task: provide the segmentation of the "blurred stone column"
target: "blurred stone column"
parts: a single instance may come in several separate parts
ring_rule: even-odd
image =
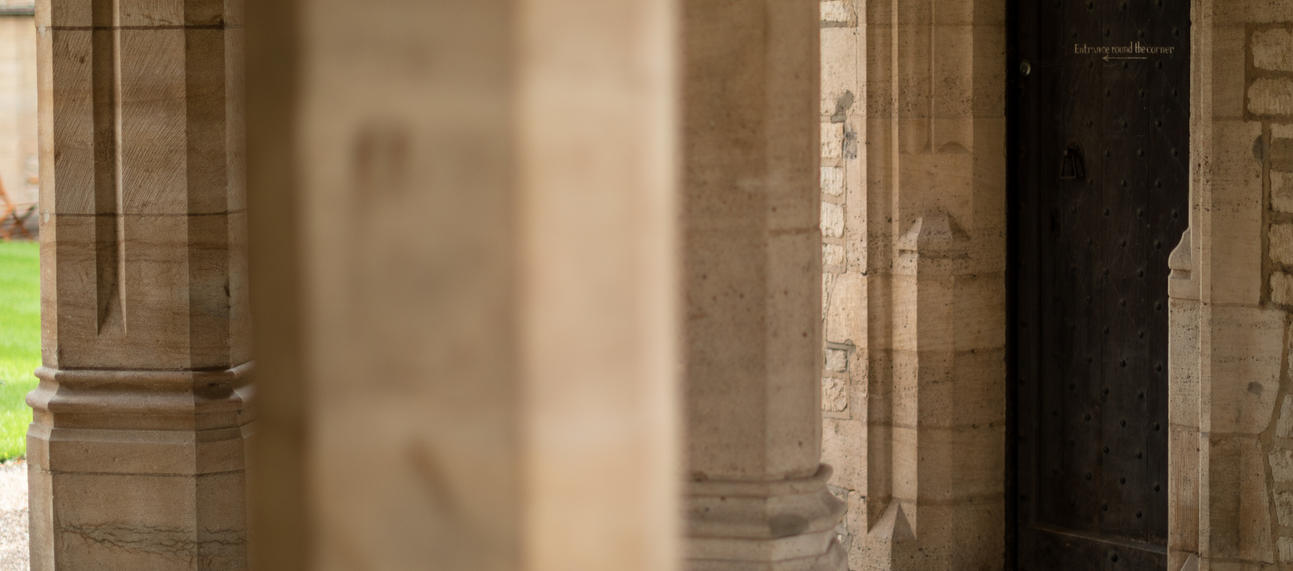
[[[677,554],[676,337],[674,13],[671,2],[555,0],[368,0],[268,0],[248,4],[248,138],[258,376],[273,379],[258,392],[258,437],[252,457],[253,559],[259,569],[368,569],[653,571],[675,569]]]
[[[685,3],[683,116],[686,321],[685,340],[688,458],[688,568],[696,570],[799,569],[843,570],[845,556],[835,538],[835,527],[845,508],[825,486],[831,469],[820,463],[821,276],[818,183],[819,103],[818,8],[816,3],[703,0]]]
[[[32,568],[230,569],[246,567],[244,445],[251,432],[248,409],[250,360],[241,138],[241,23],[239,2],[105,2],[86,0],[42,0],[37,5],[41,187],[40,191],[43,351],[40,386],[27,397],[35,416],[28,435]]]

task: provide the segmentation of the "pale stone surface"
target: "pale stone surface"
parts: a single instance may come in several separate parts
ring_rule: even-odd
[[[1211,223],[1205,234],[1203,229],[1193,243],[1211,255],[1198,257],[1199,272],[1206,275],[1211,283],[1210,300],[1217,303],[1254,305],[1261,300],[1262,268],[1265,255],[1261,246],[1263,202],[1262,163],[1253,153],[1253,146],[1262,135],[1262,126],[1257,122],[1218,120],[1208,124],[1213,141],[1208,153],[1210,171],[1206,173],[1209,183],[1223,186],[1224,192],[1209,193],[1207,200],[1212,204],[1210,217]],[[1205,152],[1199,145],[1193,145],[1192,152]],[[1191,204],[1203,199],[1196,192]],[[1231,92],[1241,88],[1231,85]],[[1196,138],[1202,136],[1196,127]],[[1196,171],[1196,177],[1205,175]],[[1200,215],[1194,213],[1192,221]]]
[[[827,266],[839,266],[845,263],[845,249],[842,245],[827,244],[823,246],[823,264]]]
[[[841,28],[822,31],[823,74],[836,69],[858,69],[854,94],[861,94],[847,120],[859,125],[858,181],[847,179],[844,194],[865,209],[856,229],[863,247],[855,286],[840,287],[850,274],[835,275],[825,313],[826,342],[856,341],[861,356],[849,365],[858,403],[847,419],[828,417],[825,430],[827,458],[840,465],[836,484],[854,491],[865,500],[849,506],[850,564],[853,569],[997,568],[1003,564],[1005,380],[1005,203],[1004,56],[1004,6],[990,2],[943,4],[934,12],[910,3],[859,3],[861,28],[852,37]],[[821,151],[828,162],[837,151],[827,138]],[[844,235],[853,235],[855,220],[846,216]],[[823,77],[824,86],[841,89],[835,80]],[[851,48],[844,37],[866,44]]]
[[[1293,207],[1287,171],[1287,115],[1293,112],[1293,85],[1281,72],[1290,68],[1288,27],[1266,25],[1287,19],[1287,6],[1268,0],[1221,1],[1204,0],[1192,6],[1194,66],[1191,103],[1191,205],[1188,271],[1173,265],[1169,379],[1171,405],[1168,568],[1175,569],[1187,564],[1199,568],[1265,568],[1293,557],[1293,547],[1285,527],[1293,525],[1293,441],[1293,401],[1288,395],[1286,311],[1277,307],[1293,304],[1293,278],[1279,266],[1293,261],[1293,232],[1286,215]],[[1252,61],[1249,71],[1235,62]]]
[[[1257,68],[1276,71],[1293,71],[1293,34],[1286,28],[1281,27],[1255,31],[1252,36],[1252,45],[1253,63]]]
[[[1264,77],[1253,81],[1249,88],[1247,98],[1249,111],[1258,115],[1286,115],[1293,114],[1293,79],[1270,77]]]
[[[858,111],[860,94],[865,92],[859,73],[857,51],[859,47],[858,29],[855,22],[846,16],[843,20],[824,22],[821,31],[821,92],[820,97],[823,120],[827,123],[823,125],[823,133],[843,133],[838,126],[845,124],[851,115]],[[837,157],[841,155],[824,154],[823,157]]]
[[[1293,213],[1293,173],[1275,172],[1274,170],[1271,174],[1271,205],[1275,210],[1286,213]]]
[[[838,205],[827,203],[822,203],[821,212],[821,225],[822,233],[825,237],[838,238],[842,237],[844,233],[844,213],[843,208]]]
[[[1279,523],[1284,526],[1293,526],[1293,492],[1287,491],[1277,491],[1274,495],[1274,504]]]
[[[684,356],[688,446],[687,542],[685,567],[692,571],[761,569],[773,571],[799,569],[843,571],[846,554],[834,535],[845,505],[826,489],[830,470],[821,464],[822,380],[822,236],[842,238],[845,210],[837,203],[820,201],[821,165],[816,147],[825,144],[837,159],[845,156],[845,125],[820,121],[818,51],[819,7],[816,2],[706,1],[687,3],[684,31],[683,169],[686,312]],[[735,53],[760,54],[755,57],[730,57]]]
[[[1276,271],[1271,274],[1270,284],[1271,288],[1271,299],[1274,303],[1282,305],[1293,305],[1293,275],[1282,271]]]
[[[820,16],[821,20],[824,25],[837,25],[841,26],[853,23],[853,12],[851,3],[843,0],[825,0],[820,3]]]
[[[1280,537],[1277,542],[1277,546],[1279,553],[1280,562],[1293,562],[1293,538],[1287,537]]]
[[[1246,84],[1246,66],[1234,64],[1247,61],[1247,30],[1242,26],[1216,26],[1211,29],[1211,46],[1207,52],[1193,51],[1196,61],[1207,62],[1213,84],[1227,88],[1211,90],[1207,95],[1212,98],[1211,104],[1213,117],[1235,120],[1244,118],[1246,111],[1245,90],[1240,87]],[[1202,102],[1196,98],[1192,98],[1190,103],[1198,105]]]
[[[844,125],[840,123],[826,123],[821,126],[821,147],[823,159],[840,159],[843,155],[844,129]]]
[[[37,5],[42,186],[40,191],[43,367],[36,372],[41,385],[26,398],[35,415],[28,433],[28,476],[31,493],[31,562],[33,568],[112,568],[239,569],[248,566],[244,448],[253,433],[249,314],[241,172],[241,35],[225,20],[189,21],[206,9],[195,4],[102,4],[81,0],[44,0]]]
[[[847,370],[848,366],[848,352],[840,349],[828,348],[826,351],[826,360],[825,364],[826,370],[834,372],[843,372]]]
[[[1277,426],[1276,435],[1282,438],[1288,438],[1293,436],[1293,395],[1287,395],[1282,399],[1281,411]]]
[[[843,207],[841,238],[826,238],[829,250],[837,241],[842,251],[842,262],[834,265],[834,257],[825,257],[822,310],[826,356],[848,346],[847,357],[846,367],[831,374],[830,391],[823,394],[823,458],[836,469],[831,483],[839,488],[851,514],[840,522],[841,545],[848,554],[851,568],[857,569],[858,549],[865,531],[865,500],[867,427],[865,402],[867,369],[866,332],[868,285],[865,276],[868,252],[867,232],[868,206],[864,185],[866,136],[860,132],[867,94],[859,13],[866,5],[850,0],[821,2],[820,68],[821,72],[820,118],[823,132],[821,152],[823,200]]]
[[[256,569],[636,570],[674,570],[680,557],[680,417],[676,411],[680,302],[675,200],[680,114],[675,108],[678,17],[670,3],[625,0],[501,3],[370,0],[360,7],[339,0],[252,3],[248,4],[248,161],[260,364],[265,379],[256,404],[262,427],[252,449]],[[816,396],[817,375],[800,380]],[[816,289],[817,274],[804,270],[805,279]]]
[[[1272,224],[1269,231],[1269,255],[1272,261],[1286,265],[1293,265],[1293,224]]]
[[[825,378],[823,381],[823,399],[822,410],[830,412],[842,412],[846,410],[848,405],[848,399],[847,386],[846,382],[836,378]]]
[[[1272,477],[1275,483],[1293,482],[1293,450],[1285,449],[1280,449],[1270,452],[1269,458]]]
[[[835,276],[829,291],[830,304],[824,317],[825,338],[831,343],[849,343],[860,345],[864,338],[865,328],[862,318],[865,316],[857,310],[865,301],[863,276],[850,272]]]
[[[823,166],[821,169],[821,184],[822,192],[829,195],[836,196],[842,195],[845,190],[845,183],[844,170],[842,167],[830,166]]]
[[[1285,313],[1281,310],[1229,306],[1212,308],[1212,343],[1210,355],[1213,378],[1233,381],[1212,383],[1210,392],[1202,395],[1210,412],[1205,417],[1211,432],[1226,433],[1259,434],[1271,423],[1279,389],[1284,345]]]

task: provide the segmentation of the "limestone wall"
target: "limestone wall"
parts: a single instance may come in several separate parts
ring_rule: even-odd
[[[1191,227],[1172,256],[1170,378],[1169,569],[1217,567],[1224,564],[1256,567],[1293,562],[1293,383],[1290,377],[1290,311],[1293,307],[1293,122],[1293,13],[1284,2],[1195,0],[1194,9],[1191,132]]]
[[[864,416],[866,363],[864,258],[865,254],[865,196],[863,191],[863,167],[858,151],[864,77],[860,65],[862,32],[854,0],[826,0],[821,3],[821,178],[822,272],[825,360],[822,370],[823,460],[835,468],[831,491],[847,503],[850,514],[859,513],[864,487],[866,425]],[[854,535],[862,530],[847,517],[839,528],[841,542],[850,553]]]
[[[996,568],[1004,558],[1005,383],[1004,359],[1005,155],[1005,7],[999,0],[975,0],[962,2],[829,0],[821,2],[821,152],[824,362],[822,386],[824,461],[835,467],[834,492],[849,505],[840,533],[853,569]]]
[[[1265,475],[1270,485],[1270,512],[1275,513],[1270,524],[1275,531],[1272,535],[1279,563],[1293,563],[1293,373],[1289,364],[1292,359],[1283,356],[1290,349],[1289,310],[1293,308],[1293,10],[1285,9],[1283,14],[1267,14],[1286,21],[1250,24],[1246,29],[1247,55],[1249,60],[1246,98],[1248,113],[1262,127],[1261,144],[1254,146],[1254,156],[1262,166],[1265,243],[1262,272],[1269,287],[1262,297],[1279,312],[1270,311],[1271,327],[1266,337],[1253,345],[1261,352],[1254,356],[1267,365],[1267,378],[1278,376],[1279,384],[1271,388],[1279,394],[1262,403],[1260,418],[1266,423],[1259,439],[1267,466]],[[1278,411],[1273,417],[1269,409],[1277,407]]]

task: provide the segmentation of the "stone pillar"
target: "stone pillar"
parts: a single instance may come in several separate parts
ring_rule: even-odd
[[[1190,228],[1171,257],[1169,420],[1169,570],[1270,566],[1293,564],[1293,382],[1289,368],[1290,311],[1293,307],[1293,127],[1293,79],[1293,14],[1281,3],[1235,3],[1218,0],[1197,0],[1192,4],[1191,185]]]
[[[852,541],[850,561],[854,569],[1000,568],[1004,563],[1006,459],[1005,268],[1006,241],[1005,6],[998,0],[951,2],[892,0],[857,3],[863,41],[859,66],[866,86],[859,114],[861,209],[865,214],[864,253],[858,257],[864,278],[853,292],[834,287],[835,295],[855,295],[863,298],[854,313],[828,314],[827,330],[859,338],[859,409],[850,413],[862,426],[837,423],[843,434],[862,434],[832,447],[846,465],[838,485],[854,496],[846,522]]]
[[[259,432],[252,454],[253,560],[259,569],[370,569],[664,571],[677,568],[678,500],[676,220],[675,19],[672,2],[553,0],[366,0],[266,0],[248,4],[248,118],[253,280],[260,376],[269,378],[257,400]]]
[[[820,462],[820,248],[818,180],[818,11],[813,2],[703,0],[684,3],[683,158],[686,314],[685,349],[688,456],[687,460],[688,570],[843,570],[846,563],[834,529],[844,507],[825,487],[831,470]]]
[[[246,567],[244,446],[251,432],[249,331],[241,131],[241,39],[239,2],[103,2],[87,0],[41,0],[37,6],[41,180],[40,192],[43,358],[39,387],[27,397],[35,413],[28,435],[32,568],[233,569]]]

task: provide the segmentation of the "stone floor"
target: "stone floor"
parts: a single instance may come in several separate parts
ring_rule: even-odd
[[[28,570],[27,495],[26,463],[21,461],[0,464],[0,571]]]

